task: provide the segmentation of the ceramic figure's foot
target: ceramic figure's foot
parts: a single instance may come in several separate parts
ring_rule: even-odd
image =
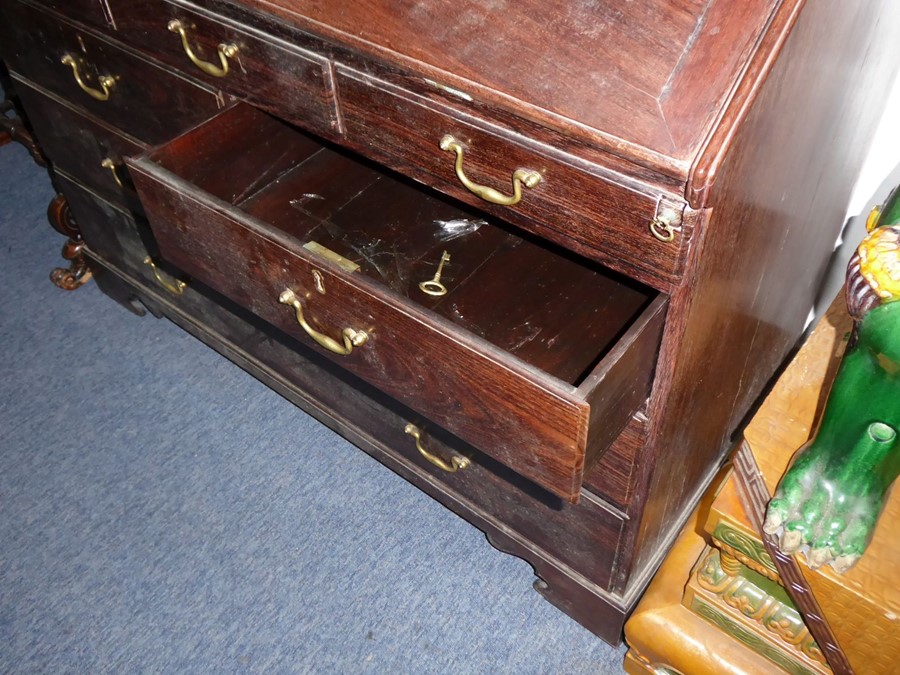
[[[843,573],[857,562],[870,541],[888,489],[894,477],[900,445],[895,428],[880,422],[874,422],[864,427],[856,444],[848,450],[828,447],[815,441],[802,451],[798,459],[784,476],[768,508],[764,529],[767,533],[780,535],[780,548],[789,554],[806,548],[809,567],[816,568],[829,563],[838,573]]]

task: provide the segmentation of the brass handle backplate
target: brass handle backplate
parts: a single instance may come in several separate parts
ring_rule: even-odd
[[[411,436],[415,439],[417,449],[423,457],[436,466],[447,472],[454,473],[459,470],[466,469],[471,463],[469,458],[459,455],[452,455],[448,461],[438,456],[425,448],[422,442],[422,431],[414,424],[408,423],[404,429],[405,433]]]
[[[175,295],[182,295],[188,284],[181,280],[168,278],[157,266],[151,257],[147,256],[143,261],[146,265],[150,266],[153,271],[155,277],[160,285],[169,292]]]
[[[216,77],[225,77],[229,71],[229,63],[228,59],[236,56],[239,50],[236,44],[231,43],[227,44],[223,43],[219,44],[217,48],[217,52],[219,56],[220,62],[219,66],[201,59],[197,57],[190,45],[186,31],[181,21],[173,18],[168,24],[167,27],[170,32],[177,33],[181,38],[182,44],[184,51],[192,63],[208,75]]]
[[[121,188],[125,187],[118,174],[117,166],[113,159],[106,157],[101,162],[101,167],[108,169],[111,173],[117,185]]]
[[[522,187],[533,188],[541,182],[542,177],[539,172],[528,169],[516,169],[512,175],[513,195],[506,195],[493,188],[475,183],[466,176],[463,169],[464,154],[465,150],[461,144],[451,135],[444,135],[440,141],[440,148],[445,151],[454,152],[456,156],[455,165],[455,171],[459,180],[469,191],[488,202],[500,205],[514,205],[522,199]]]
[[[109,99],[110,95],[110,90],[115,86],[115,80],[112,76],[104,75],[98,77],[98,83],[102,89],[94,88],[85,83],[80,74],[77,60],[70,54],[66,54],[61,58],[61,63],[71,67],[75,81],[82,90],[93,98],[99,101],[105,101]]]
[[[279,303],[294,307],[297,322],[303,329],[316,343],[334,353],[341,355],[348,355],[352,352],[354,347],[359,347],[365,344],[368,338],[368,333],[351,328],[344,328],[341,333],[342,343],[333,338],[317,331],[307,322],[304,316],[301,301],[292,290],[288,289],[279,294]]]

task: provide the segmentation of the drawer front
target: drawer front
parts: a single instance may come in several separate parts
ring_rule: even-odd
[[[70,18],[84,23],[88,23],[103,28],[109,28],[110,24],[103,0],[36,0],[37,3],[48,8],[65,15]]]
[[[279,302],[280,295],[289,289],[300,302],[310,327],[340,343],[343,329],[366,332],[367,340],[342,357],[320,349],[340,365],[539,484],[568,499],[577,499],[583,468],[589,406],[578,398],[573,388],[513,359],[502,351],[379,290],[369,280],[343,272],[276,235],[259,222],[232,212],[228,205],[196,191],[149,161],[130,161],[132,174],[164,258],[306,344],[313,344],[306,330],[300,327],[293,308]]]
[[[169,139],[213,114],[219,107],[220,100],[215,94],[186,79],[152,64],[89,32],[58,20],[53,16],[17,2],[8,2],[0,12],[0,50],[10,69],[140,140],[152,145]]]
[[[401,456],[401,461],[412,465],[445,493],[477,505],[477,510],[506,529],[510,529],[560,561],[571,566],[594,583],[609,589],[612,567],[619,540],[625,525],[624,518],[593,495],[583,492],[578,504],[566,504],[530,484],[517,474],[428,423],[416,424],[417,420],[401,410],[390,410],[368,425],[376,438]],[[458,465],[462,459],[465,467],[451,473],[438,465],[452,462],[455,458]],[[418,433],[418,439],[411,435],[411,431]]]
[[[127,156],[138,155],[144,150],[144,146],[114,130],[103,123],[18,79],[16,83],[16,92],[24,107],[29,121],[40,140],[42,149],[56,169],[78,177],[81,182],[106,200],[126,210],[143,213],[123,158]]]
[[[369,155],[444,192],[555,241],[656,288],[667,291],[682,275],[691,232],[688,224],[680,222],[685,203],[633,189],[582,170],[560,159],[541,153],[534,147],[512,140],[510,131],[501,136],[464,121],[465,116],[448,109],[439,110],[433,101],[427,105],[414,94],[372,77],[338,66],[337,81],[347,142]],[[452,144],[441,144],[449,135],[462,150],[461,172],[471,183],[496,189],[503,196],[513,196],[513,173],[521,168],[541,175],[539,184],[521,190],[521,200],[513,205],[496,205],[480,197],[462,183],[456,167],[457,153]],[[657,216],[669,219],[675,228],[672,241],[662,241],[652,233],[651,224]]]
[[[109,4],[115,18],[118,33],[130,44],[139,45],[160,60],[229,93],[233,93],[296,123],[319,132],[333,134],[340,131],[330,66],[326,58],[259,34],[253,34],[222,17],[187,10],[181,6],[157,0],[136,3],[130,0],[112,0]]]
[[[57,173],[56,177],[59,188],[65,196],[74,217],[78,225],[90,255],[112,265],[160,293],[166,295],[172,302],[179,302],[185,291],[182,273],[170,267],[160,267],[155,242],[145,221],[137,219],[108,203],[71,177],[63,173]],[[149,258],[154,265],[147,264]]]

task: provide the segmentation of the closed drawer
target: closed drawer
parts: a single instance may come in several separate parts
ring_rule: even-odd
[[[157,144],[207,118],[219,108],[219,100],[215,94],[180,76],[159,67],[85,30],[61,21],[54,16],[18,2],[8,2],[0,12],[0,50],[10,69],[140,140],[152,144]]]
[[[124,209],[142,213],[141,207],[123,159],[127,156],[140,154],[146,147],[125,136],[98,120],[21,80],[16,81],[16,93],[24,106],[28,120],[40,140],[42,150],[56,169],[78,177],[80,181],[103,198]]]
[[[648,396],[665,308],[665,297],[503,227],[322,146],[302,133],[242,103],[146,156],[127,162],[164,258],[305,343],[313,343],[342,366],[504,464],[566,499],[577,500],[585,464],[608,446]],[[447,258],[439,281],[446,294],[428,295],[420,285],[434,278],[442,258]]]
[[[56,173],[57,185],[64,195],[81,232],[89,255],[122,271],[178,302],[186,290],[185,277],[177,270],[159,260],[152,234],[145,221],[121,210],[104,200],[73,178],[63,173]]]
[[[130,0],[110,0],[109,4],[115,18],[117,30],[128,44],[140,45],[155,57],[230,93],[237,94],[288,119],[318,132],[338,132],[338,118],[330,66],[326,58],[258,33],[252,33],[225,18],[197,11],[189,11],[182,6],[157,0],[136,3]]]
[[[355,148],[444,192],[555,241],[657,288],[668,289],[681,277],[692,232],[689,223],[682,223],[683,201],[615,182],[615,175],[593,173],[584,162],[558,153],[552,155],[512,130],[503,131],[470,123],[471,114],[462,114],[370,76],[339,66],[337,80],[347,142]],[[476,185],[493,188],[507,198],[513,196],[513,174],[520,169],[538,174],[541,180],[531,188],[522,187],[520,201],[512,205],[494,205],[465,186],[457,172]],[[673,227],[671,242],[655,237],[653,228],[667,238],[662,225],[651,226],[655,218],[667,219]],[[450,137],[461,150],[441,140]],[[456,160],[461,151],[462,161],[457,169]]]
[[[89,23],[102,28],[109,28],[109,21],[103,0],[35,0],[41,5],[81,22]]]
[[[578,504],[568,504],[527,482],[523,477],[425,421],[421,425],[415,417],[384,400],[384,410],[379,417],[365,422],[369,433],[399,456],[400,461],[413,468],[452,500],[475,505],[477,513],[488,521],[516,534],[547,555],[578,570],[581,575],[603,588],[610,588],[611,572],[626,519],[593,494],[582,490]],[[451,473],[440,466],[451,461],[465,459],[464,467]]]

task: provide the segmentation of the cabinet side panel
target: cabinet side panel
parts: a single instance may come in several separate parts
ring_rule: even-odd
[[[621,584],[639,577],[658,560],[658,551],[675,535],[694,498],[730,448],[742,421],[802,332],[845,217],[849,197],[880,116],[881,99],[900,62],[900,44],[890,31],[900,24],[900,3],[871,0],[848,5],[837,0],[809,0],[724,159],[714,186],[693,272],[672,299],[650,416],[652,427],[640,466],[645,501],[634,504],[629,515],[641,524],[623,545],[618,573]]]

